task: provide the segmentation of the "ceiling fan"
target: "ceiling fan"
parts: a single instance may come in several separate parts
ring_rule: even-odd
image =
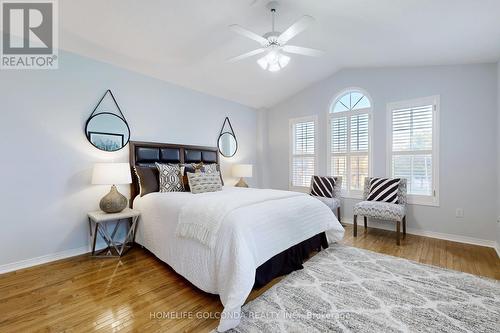
[[[272,30],[261,36],[242,27],[236,24],[229,26],[231,30],[241,35],[251,39],[259,43],[262,47],[257,49],[229,59],[228,62],[234,62],[264,53],[267,54],[256,61],[265,70],[273,72],[278,71],[286,66],[290,62],[290,57],[285,54],[298,54],[308,56],[320,56],[325,52],[315,49],[297,46],[287,45],[289,41],[301,32],[305,30],[310,24],[314,22],[314,18],[308,15],[305,15],[283,32],[279,32],[275,30],[275,17],[277,9],[279,5],[278,1],[272,1],[267,4],[267,8],[271,11],[272,17]]]

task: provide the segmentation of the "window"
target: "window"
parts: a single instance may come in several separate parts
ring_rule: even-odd
[[[342,176],[342,188],[345,196],[352,197],[360,197],[363,191],[364,181],[370,174],[371,110],[371,103],[368,97],[363,93],[357,90],[351,90],[342,94],[335,100],[330,109],[329,118],[329,174],[333,176]]]
[[[308,117],[306,118],[292,119],[290,122],[291,154],[290,161],[291,168],[290,177],[290,182],[291,188],[301,188],[310,186],[311,177],[315,174],[316,168],[316,137],[317,117]]]
[[[438,167],[439,163],[438,154],[438,127],[439,95],[415,100],[392,103],[388,105],[388,171],[391,177],[407,178],[408,202],[416,204],[438,205]]]

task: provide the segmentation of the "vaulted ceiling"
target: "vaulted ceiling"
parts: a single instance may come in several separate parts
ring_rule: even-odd
[[[325,50],[326,54],[320,58],[315,58],[293,55],[290,64],[281,71],[273,73],[261,70],[254,58],[235,63],[227,63],[226,59],[260,47],[257,43],[236,34],[228,29],[228,25],[236,23],[260,34],[270,31],[271,18],[263,0],[65,0],[59,2],[61,33],[60,48],[116,65],[186,87],[254,107],[269,107],[345,67],[413,66],[489,62],[496,62],[500,57],[500,0],[283,0],[276,21],[277,30],[282,31],[304,14],[309,14],[316,19],[315,24],[292,40],[292,44]]]

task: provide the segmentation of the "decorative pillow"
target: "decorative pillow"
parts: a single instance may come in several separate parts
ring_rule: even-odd
[[[191,163],[191,165],[194,169],[195,173],[202,172],[203,172],[203,166],[204,166],[203,162],[198,162],[200,163]]]
[[[181,172],[182,176],[183,184],[185,191],[190,191],[188,179],[187,174],[188,172],[193,173],[197,173],[202,172],[203,163],[201,162],[199,163],[190,163],[182,164],[181,167]]]
[[[140,190],[140,195],[141,197],[149,193],[155,192],[159,192],[159,180],[158,182],[159,174],[157,167],[143,166],[134,166],[135,173],[138,179],[139,186]]]
[[[220,191],[222,190],[222,186],[220,178],[220,172],[216,172],[212,173],[186,173],[189,181],[189,185],[191,192],[195,194],[200,193]]]
[[[159,173],[159,192],[180,192],[184,191],[184,187],[182,181],[181,168],[179,165],[167,164],[163,164],[155,163]]]
[[[218,170],[218,165],[215,163],[211,164],[204,164],[201,169],[202,172],[211,173],[217,172]]]
[[[335,181],[334,177],[316,176],[311,177],[311,187],[310,194],[314,196],[329,198],[333,198],[334,194],[334,189],[336,181]]]
[[[400,182],[400,178],[372,178],[370,181],[370,187],[368,196],[366,201],[378,201],[391,203],[398,204],[398,190]]]
[[[214,163],[210,164],[203,165],[202,170],[202,172],[211,173],[219,172],[220,174],[220,168],[218,164]],[[220,176],[221,184],[224,185],[224,182],[222,178],[222,177],[221,173]]]

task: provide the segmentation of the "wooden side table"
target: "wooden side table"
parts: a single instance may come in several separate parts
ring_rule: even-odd
[[[135,234],[137,226],[137,222],[140,215],[139,211],[127,208],[121,212],[109,214],[102,211],[89,212],[88,215],[92,249],[91,255],[95,257],[120,257],[130,249],[135,239]],[[125,239],[122,241],[115,239],[119,226],[124,224],[128,227]],[[96,243],[99,234],[106,243],[107,247],[96,252]],[[112,229],[109,226],[111,222],[116,222]]]

